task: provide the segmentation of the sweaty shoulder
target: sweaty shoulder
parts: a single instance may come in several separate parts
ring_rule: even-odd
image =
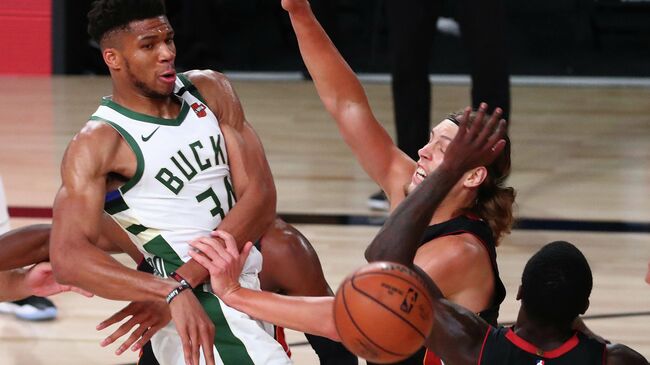
[[[120,146],[122,139],[118,132],[112,127],[106,123],[98,121],[88,121],[84,127],[74,136],[66,151],[66,155],[87,154],[100,157],[107,153],[114,152]]]
[[[212,70],[192,70],[186,72],[185,75],[196,87],[206,101],[208,106],[221,122],[235,127],[243,123],[243,111],[239,99],[227,77],[223,74]]]
[[[620,344],[611,344],[607,346],[607,365],[647,365],[648,363],[646,359],[642,355],[630,348],[624,345]]]
[[[116,155],[118,155],[122,144],[120,135],[110,126],[104,123],[96,121],[89,121],[73,138],[66,149],[61,166],[61,170],[64,183],[73,183],[81,177],[101,177],[112,171],[115,165]]]

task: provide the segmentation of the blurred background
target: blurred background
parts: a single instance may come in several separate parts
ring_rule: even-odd
[[[506,30],[511,75],[627,76],[650,77],[650,0],[506,0]],[[167,0],[169,18],[177,33],[178,68],[208,68],[233,71],[302,71],[302,66],[288,19],[277,1],[253,0],[172,1]],[[3,55],[0,59],[0,73],[105,74],[106,69],[86,32],[86,15],[91,0],[2,0],[0,4],[0,39],[3,45]],[[386,0],[321,0],[313,2],[320,19],[347,60],[358,73],[387,73],[388,67]],[[431,72],[439,74],[464,74],[468,72],[468,62],[462,42],[454,31],[453,21],[460,10],[456,1],[444,0],[440,15],[452,21],[439,23],[439,33],[430,47],[436,56],[431,58]]]

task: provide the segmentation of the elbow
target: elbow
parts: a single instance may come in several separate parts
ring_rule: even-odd
[[[57,283],[64,285],[74,285],[75,271],[74,265],[72,265],[70,260],[66,260],[66,255],[51,253],[50,258],[50,262],[52,267],[52,271],[55,279]]]
[[[275,187],[276,186],[272,185],[264,189],[263,197],[264,195],[263,213],[260,217],[264,227],[270,227],[274,221],[276,217],[277,194],[276,193]]]

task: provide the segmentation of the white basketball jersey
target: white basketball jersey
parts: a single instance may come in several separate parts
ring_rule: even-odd
[[[227,151],[224,138],[217,119],[196,89],[183,75],[178,74],[174,93],[183,101],[176,119],[163,119],[131,111],[113,102],[110,97],[105,97],[91,119],[106,122],[118,131],[134,152],[137,159],[137,167],[135,175],[118,190],[107,194],[105,209],[130,235],[134,242],[159,274],[165,276],[190,259],[188,241],[207,235],[216,228],[235,203],[235,197],[230,176]]]

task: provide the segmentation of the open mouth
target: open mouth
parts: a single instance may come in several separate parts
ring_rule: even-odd
[[[160,75],[160,78],[164,81],[168,83],[172,83],[175,82],[176,76],[176,75],[175,71],[171,70],[172,71],[168,71]]]
[[[418,167],[416,171],[416,175],[419,177],[423,180],[427,177],[427,173],[426,172],[422,167]]]

